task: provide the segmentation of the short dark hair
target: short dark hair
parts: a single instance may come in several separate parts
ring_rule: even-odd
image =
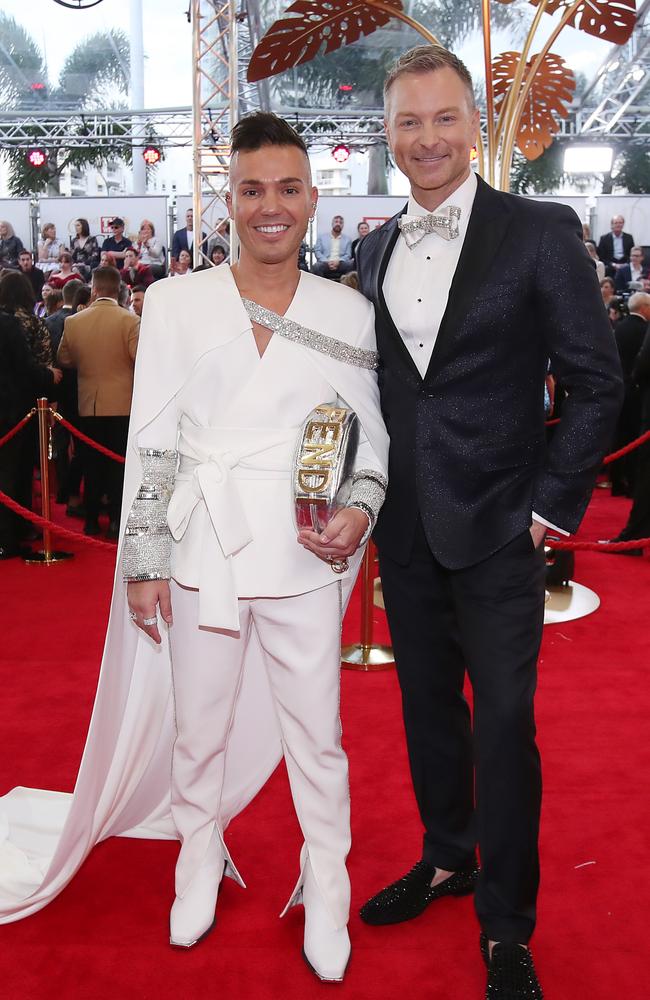
[[[85,284],[81,284],[75,289],[75,293],[72,305],[73,314],[77,312],[79,305],[86,305],[89,303],[91,296],[91,288]],[[76,285],[76,282],[69,282],[65,287],[72,285]]]
[[[19,308],[31,313],[34,306],[34,296],[32,286],[29,280],[21,271],[5,271],[0,279],[0,308],[12,314]]]
[[[64,284],[62,291],[63,303],[67,306],[72,306],[73,301],[78,288],[83,286],[83,281],[74,279]]]
[[[81,228],[81,236],[85,238],[89,236],[90,232],[88,220],[84,218],[78,218],[76,221],[80,224]]]
[[[475,107],[476,103],[471,75],[465,64],[454,54],[440,45],[420,45],[409,50],[400,56],[389,72],[384,84],[384,97],[385,103],[390,89],[395,81],[400,77],[407,74],[419,74],[431,72],[445,68],[450,68],[459,76],[467,91],[471,107]]]
[[[100,266],[94,270],[92,278],[93,287],[98,294],[117,299],[119,292],[121,279],[119,273],[116,268],[108,266]]]
[[[271,145],[278,146],[294,146],[298,148],[307,156],[307,148],[303,139],[285,120],[270,112],[258,111],[244,117],[238,121],[232,129],[231,138],[232,154],[241,151],[255,151],[265,146]]]
[[[132,294],[136,292],[146,293],[146,286],[139,284],[135,284],[137,285],[132,286],[131,291]]]

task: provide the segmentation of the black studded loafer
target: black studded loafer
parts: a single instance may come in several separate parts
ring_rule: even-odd
[[[420,861],[402,878],[383,889],[364,904],[360,911],[360,917],[365,923],[376,926],[403,922],[419,916],[432,901],[445,896],[462,896],[473,893],[479,870],[474,859],[470,864],[453,874],[435,887],[430,886],[436,871],[435,867],[424,861]]]
[[[494,945],[490,959],[487,937],[482,934],[480,944],[483,957],[488,969],[486,1000],[543,1000],[543,993],[535,971],[532,956],[529,950],[517,944],[499,942]]]

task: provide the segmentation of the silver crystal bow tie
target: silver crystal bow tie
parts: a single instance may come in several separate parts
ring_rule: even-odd
[[[459,222],[461,210],[458,206],[450,205],[437,214],[433,213],[422,216],[414,216],[404,215],[399,218],[398,225],[409,248],[413,248],[428,234],[435,233],[447,240],[456,239],[459,235]]]

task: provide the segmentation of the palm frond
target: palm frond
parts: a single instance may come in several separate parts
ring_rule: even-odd
[[[98,32],[80,42],[65,60],[57,86],[57,98],[65,103],[87,104],[94,94],[109,89],[116,89],[127,95],[129,84],[129,43],[127,37],[122,31]]]
[[[10,16],[0,12],[0,97],[5,106],[15,106],[31,102],[33,98],[31,87],[35,82],[47,84],[45,63],[41,50],[27,31]]]

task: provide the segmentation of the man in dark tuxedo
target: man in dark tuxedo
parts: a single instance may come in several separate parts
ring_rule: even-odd
[[[34,295],[35,302],[41,302],[43,285],[45,280],[44,273],[38,268],[34,267],[34,263],[32,254],[29,250],[23,249],[20,253],[18,259],[18,265],[20,270],[29,279]]]
[[[633,496],[633,503],[626,524],[616,537],[608,540],[614,542],[638,540],[650,537],[650,440],[631,453],[635,458]],[[650,331],[647,324],[650,319],[650,295],[642,293],[630,299],[630,307],[641,312],[646,321],[646,331],[636,357],[633,359],[629,376],[631,385],[638,393],[637,407],[638,419],[635,437],[650,431]],[[624,366],[624,373],[633,351],[635,338],[631,335],[628,340]],[[639,556],[643,555],[643,549],[639,547],[625,550],[619,550],[616,554]],[[634,303],[635,298],[642,301]],[[636,332],[641,330],[640,323]]]
[[[623,405],[618,422],[614,445],[614,450],[618,450],[639,436],[641,420],[641,396],[638,385],[633,377],[634,368],[645,337],[650,319],[650,295],[642,292],[631,296],[628,303],[629,314],[616,324],[614,334],[624,379],[625,393]],[[613,496],[633,496],[637,452],[633,451],[610,465],[609,469]]]
[[[537,843],[541,796],[541,776],[533,709],[537,659],[543,626],[545,567],[543,541],[547,525],[567,534],[577,529],[615,424],[622,393],[619,363],[593,265],[583,245],[579,220],[571,209],[496,192],[470,171],[470,151],[478,135],[479,117],[467,68],[440,46],[420,46],[400,58],[385,84],[385,129],[396,163],[412,182],[408,209],[365,237],[356,251],[361,290],[375,303],[382,410],[391,439],[388,492],[376,529],[384,596],[395,651],[414,788],[425,832],[421,859],[408,874],[373,897],[360,911],[367,924],[386,924],[416,917],[436,898],[475,891],[490,996],[536,1000],[542,996],[527,946],[534,928],[539,871]],[[560,427],[547,447],[544,431],[544,386],[548,360],[568,392]],[[473,687],[474,726],[462,691],[466,669]],[[482,859],[479,874],[475,851],[478,843]]]
[[[616,292],[627,292],[629,283],[631,282],[640,283],[647,279],[649,270],[645,263],[644,256],[644,252],[642,247],[632,246],[630,253],[630,259],[629,263],[624,264],[619,267],[616,273],[615,281]]]
[[[623,216],[617,215],[611,218],[611,231],[601,237],[597,249],[598,257],[606,265],[606,273],[614,276],[618,268],[630,262],[630,254],[635,242],[634,238],[631,234],[624,232],[625,221]]]
[[[171,267],[173,271],[178,261],[181,250],[186,250],[192,254],[193,252],[194,232],[193,225],[194,220],[193,209],[189,208],[186,212],[185,218],[186,222],[186,226],[173,234],[171,256]],[[208,254],[207,234],[203,231],[201,251],[206,255]]]

